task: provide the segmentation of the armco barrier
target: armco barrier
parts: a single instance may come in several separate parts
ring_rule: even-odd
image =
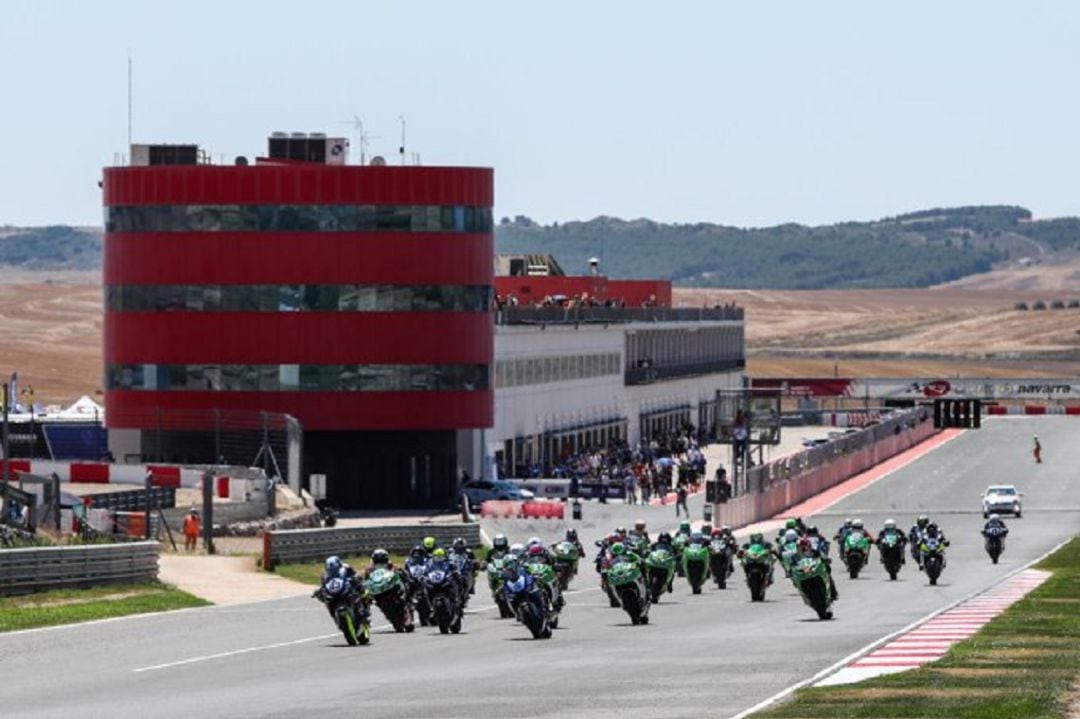
[[[383,548],[392,553],[405,553],[427,536],[434,537],[440,545],[449,546],[455,537],[463,537],[470,546],[476,547],[480,542],[480,529],[478,524],[412,524],[406,525],[347,528],[335,528],[271,531],[264,534],[263,567],[268,570],[279,564],[321,560],[333,554],[345,556],[365,555],[377,548]]]
[[[158,542],[136,542],[123,544],[64,547],[48,547],[0,550],[0,595],[15,595],[55,589],[80,588],[100,585],[138,583],[157,580],[159,547]]]
[[[775,466],[766,465],[751,473],[749,492],[716,506],[715,523],[741,527],[776,515],[906,450],[938,432],[929,420],[912,422],[902,420],[873,442],[844,453],[836,454],[786,478],[778,478]],[[811,452],[824,450],[830,445],[822,445]]]

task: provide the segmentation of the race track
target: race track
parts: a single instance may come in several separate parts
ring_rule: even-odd
[[[380,619],[371,647],[347,648],[319,603],[307,598],[193,610],[0,636],[0,665],[5,679],[0,694],[4,717],[107,716],[301,717],[317,714],[374,717],[671,717],[732,716],[938,608],[982,589],[1079,531],[1080,421],[1065,417],[992,420],[844,500],[812,519],[830,536],[844,516],[861,516],[874,531],[890,515],[906,530],[918,512],[929,512],[952,540],[946,571],[935,588],[909,563],[891,584],[875,558],[857,582],[836,573],[840,597],[833,622],[819,622],[779,572],[765,604],[752,605],[742,581],[693,597],[684,581],[651,612],[649,626],[632,627],[623,611],[609,608],[588,562],[574,584],[559,629],[550,641],[535,641],[514,621],[497,619],[485,586],[478,588],[461,636],[444,636],[422,627],[414,635],[393,635]],[[979,496],[987,483],[1015,482],[1026,495],[1023,520],[1007,520],[1012,531],[1000,565],[992,565],[981,548]],[[580,529],[584,543],[642,515],[653,533],[675,523],[672,507],[637,508],[589,503]],[[486,522],[487,531],[512,531],[511,541],[523,541],[534,532],[548,539],[561,535],[562,522]],[[1028,451],[1034,431],[1044,447],[1044,465],[1034,466]],[[700,518],[701,499],[691,502],[695,518]]]

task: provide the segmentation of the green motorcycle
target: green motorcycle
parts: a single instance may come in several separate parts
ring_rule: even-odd
[[[880,542],[877,544],[879,551],[881,561],[890,577],[890,580],[896,580],[904,559],[904,549],[898,533],[891,531],[887,531],[882,537]]]
[[[671,592],[673,579],[675,574],[676,564],[674,553],[666,548],[658,548],[647,553],[645,563],[651,602],[656,603],[664,591]]]
[[[577,548],[572,542],[564,541],[555,545],[553,549],[556,563],[556,572],[558,579],[560,590],[565,591],[568,587],[570,582],[577,573],[579,556]]]
[[[692,593],[696,595],[701,594],[702,587],[709,577],[709,569],[710,559],[707,545],[696,543],[691,543],[684,548],[682,553],[684,573],[692,589]]]
[[[871,540],[864,532],[856,530],[848,533],[844,539],[844,561],[851,579],[857,579],[860,571],[867,562],[869,557]]]
[[[827,565],[822,558],[815,556],[801,556],[792,563],[792,579],[804,602],[814,610],[822,620],[832,619],[833,615],[829,608],[832,602],[831,584]]]
[[[650,601],[644,582],[644,577],[638,561],[626,560],[616,562],[607,570],[608,580],[620,602],[621,606],[628,614],[633,625],[647,624]]]
[[[747,585],[750,591],[752,602],[764,601],[766,588],[770,585],[775,558],[771,551],[761,545],[754,544],[739,553],[739,558],[744,571]]]
[[[554,567],[543,562],[535,561],[524,564],[527,572],[537,579],[543,590],[549,605],[550,618],[549,623],[552,628],[558,628],[559,613],[564,603],[559,587],[558,575]]]
[[[797,559],[798,551],[797,542],[793,541],[782,545],[780,551],[780,562],[786,577],[790,579],[792,575],[793,566]]]
[[[413,608],[408,596],[406,587],[399,573],[390,569],[378,568],[373,571],[366,582],[366,588],[383,614],[390,622],[396,632],[412,632],[415,627],[413,620]]]
[[[497,557],[493,557],[487,564],[486,570],[490,589],[501,618],[514,618],[515,614],[506,599],[504,590],[505,582],[502,575],[503,566],[506,558],[504,555]]]

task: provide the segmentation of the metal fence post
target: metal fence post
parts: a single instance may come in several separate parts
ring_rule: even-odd
[[[203,531],[204,545],[208,554],[215,554],[215,549],[213,541],[213,475],[209,470],[203,473],[202,481],[203,507]]]

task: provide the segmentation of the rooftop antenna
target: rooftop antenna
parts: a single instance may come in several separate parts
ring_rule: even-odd
[[[380,139],[380,136],[369,135],[364,128],[364,122],[358,115],[354,114],[352,120],[342,121],[338,124],[343,124],[350,125],[353,130],[357,132],[358,136],[360,151],[360,165],[366,165],[366,151],[369,139]]]
[[[127,72],[128,89],[127,96],[127,140],[129,153],[132,140],[132,60],[130,48],[128,53]]]
[[[406,130],[406,122],[404,116],[398,116],[401,124],[401,143],[399,147],[399,152],[401,160],[401,164],[404,165],[405,163]]]

